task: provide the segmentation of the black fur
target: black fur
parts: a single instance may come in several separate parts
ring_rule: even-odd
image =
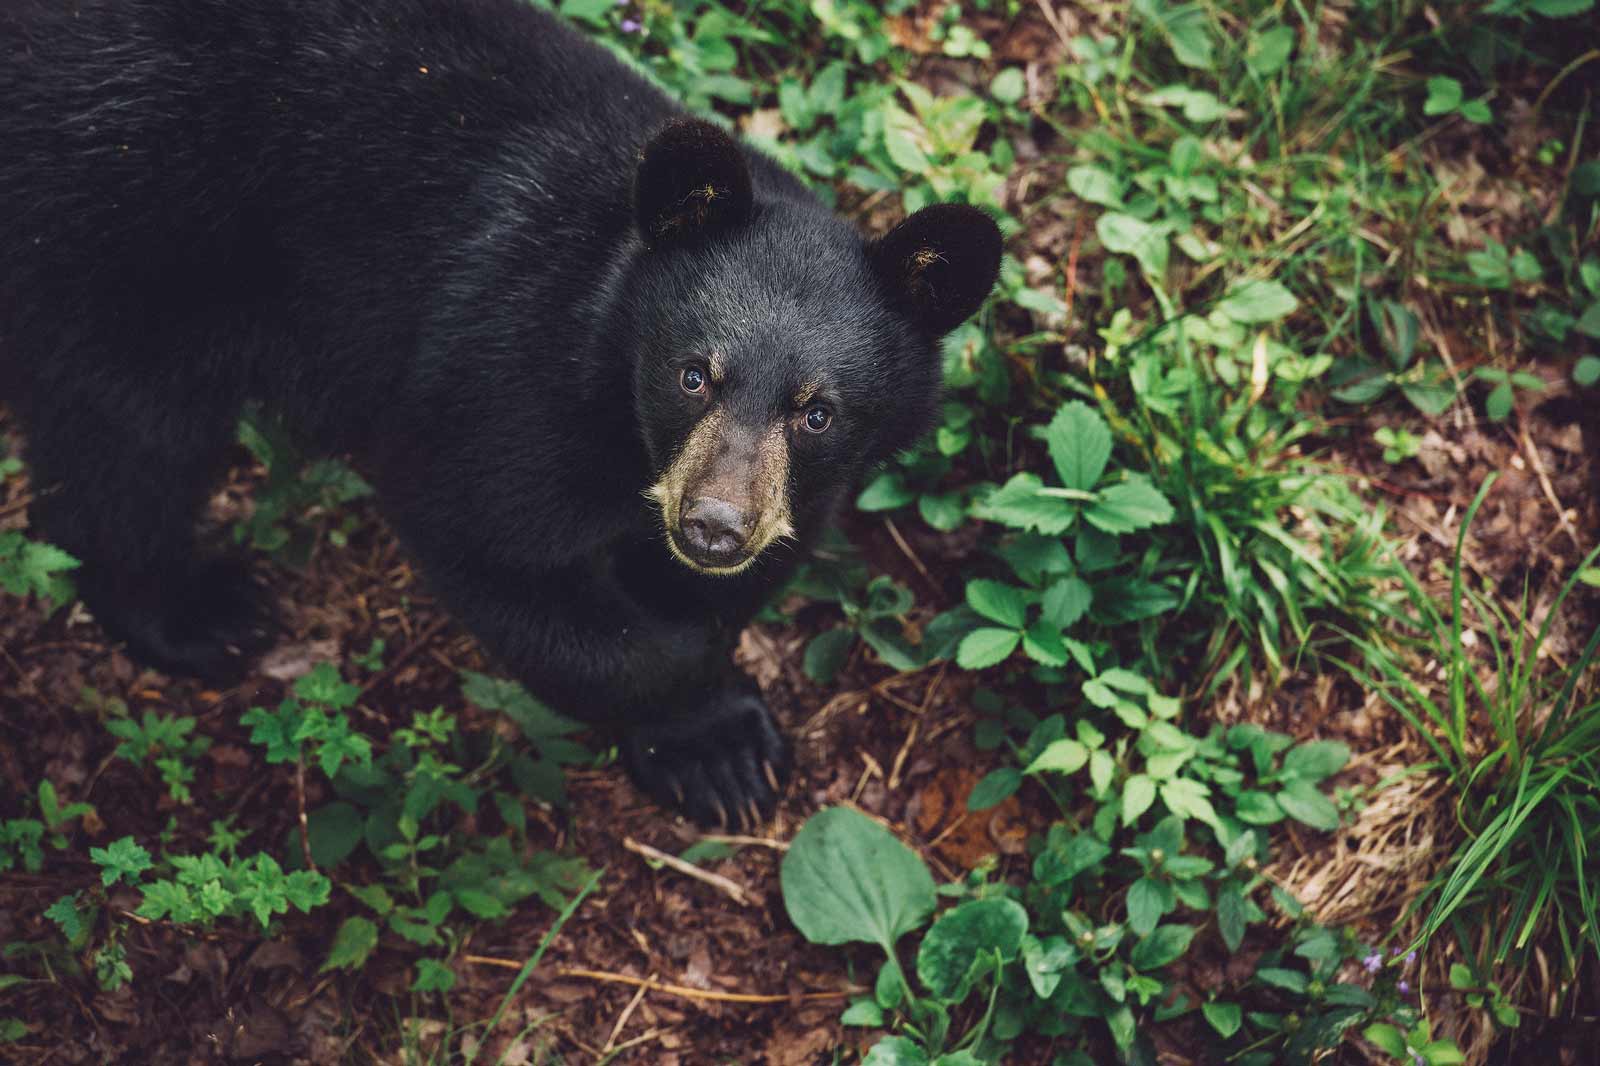
[[[217,675],[264,640],[261,610],[243,567],[199,552],[193,526],[244,404],[258,401],[322,453],[349,454],[376,485],[385,513],[447,603],[532,690],[572,716],[623,726],[628,768],[648,792],[708,823],[769,811],[788,757],[759,695],[729,664],[731,641],[864,470],[910,442],[930,421],[939,384],[935,339],[973,311],[994,283],[1000,245],[992,222],[972,208],[930,208],[870,249],[778,166],[682,112],[605,52],[518,0],[8,0],[0,9],[0,381],[27,434],[40,534],[80,557],[82,594],[98,619],[137,654],[166,668]],[[824,435],[791,435],[788,492],[797,532],[735,578],[698,575],[667,554],[660,516],[645,495],[701,413],[678,385],[684,360],[714,349],[731,365],[718,399],[728,418],[771,424],[803,383],[819,383],[835,419]]]

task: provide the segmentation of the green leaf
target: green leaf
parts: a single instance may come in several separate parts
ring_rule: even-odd
[[[140,874],[152,868],[153,863],[147,850],[135,842],[131,836],[126,836],[113,842],[105,848],[91,847],[89,853],[91,859],[102,867],[102,883],[108,887],[120,879],[135,885]]]
[[[1423,109],[1425,115],[1439,115],[1454,112],[1460,106],[1464,94],[1459,80],[1446,76],[1436,76],[1428,79],[1426,85],[1427,94]]]
[[[839,1020],[841,1025],[876,1028],[884,1026],[885,1017],[883,1008],[870,999],[857,999],[843,1012]]]
[[[1600,299],[1588,307],[1575,323],[1573,327],[1576,331],[1592,338],[1600,339]],[[1592,360],[1597,357],[1585,357]]]
[[[1231,320],[1241,324],[1256,324],[1276,321],[1286,317],[1297,309],[1298,301],[1281,283],[1268,280],[1252,280],[1240,284],[1219,302],[1218,310]]]
[[[1253,35],[1247,47],[1246,65],[1250,71],[1260,77],[1268,77],[1278,72],[1286,63],[1292,51],[1295,41],[1295,32],[1291,27],[1279,25]]]
[[[1502,421],[1508,417],[1514,407],[1514,393],[1512,384],[1507,380],[1502,382],[1493,389],[1485,401],[1485,412],[1490,419],[1497,422]]]
[[[1296,780],[1290,783],[1277,797],[1279,804],[1289,816],[1313,828],[1325,831],[1332,831],[1338,829],[1339,819],[1338,808],[1309,782]]]
[[[1173,900],[1171,890],[1147,877],[1141,877],[1130,886],[1126,899],[1130,929],[1138,936],[1148,935],[1156,928],[1160,920],[1171,908]]]
[[[1003,802],[1011,796],[1019,789],[1023,779],[1022,773],[1014,768],[1002,767],[990,772],[975,785],[967,799],[967,810],[972,811],[980,811],[994,807]]]
[[[44,910],[43,915],[57,925],[70,945],[77,943],[86,931],[82,913],[77,906],[77,893],[72,893],[61,897]]]
[[[934,881],[919,857],[880,825],[853,809],[835,807],[815,814],[795,837],[780,867],[780,882],[788,915],[800,932],[812,943],[837,944],[858,940],[877,944],[892,956],[898,937],[920,925],[933,912],[937,899]]]
[[[1242,944],[1248,923],[1249,908],[1242,887],[1235,881],[1230,880],[1219,892],[1217,898],[1217,914],[1219,931],[1229,952],[1237,952]]]
[[[1115,176],[1101,167],[1085,165],[1071,167],[1067,173],[1067,185],[1074,195],[1088,202],[1111,208],[1122,207],[1122,185]]]
[[[318,664],[308,673],[294,682],[293,689],[295,695],[304,702],[319,704],[336,710],[350,708],[360,696],[360,686],[344,682],[333,664],[324,662]]]
[[[1600,381],[1600,357],[1592,356],[1582,356],[1575,364],[1572,372],[1573,382],[1581,387],[1590,387]],[[1595,308],[1600,310],[1600,303],[1596,303]]]
[[[1146,972],[1158,969],[1176,960],[1186,952],[1197,930],[1191,925],[1166,925],[1158,928],[1135,944],[1130,954],[1130,963],[1135,969]]]
[[[1240,793],[1236,798],[1235,812],[1240,821],[1254,825],[1272,825],[1282,820],[1285,815],[1277,800],[1271,794],[1256,790],[1248,790]]]
[[[1486,125],[1492,121],[1492,113],[1485,99],[1480,98],[1461,103],[1459,110],[1462,117],[1475,124]]]
[[[1097,220],[1096,231],[1103,246],[1114,253],[1131,255],[1138,261],[1146,276],[1156,284],[1165,274],[1170,252],[1166,230],[1130,215],[1119,213],[1108,213]]]
[[[846,662],[856,639],[856,633],[849,628],[837,627],[818,634],[807,645],[803,658],[803,669],[808,677],[819,684],[829,684]]]
[[[1564,18],[1588,12],[1594,7],[1595,0],[1530,0],[1529,7],[1534,13],[1551,18]]]
[[[455,973],[443,962],[436,959],[423,957],[417,961],[417,976],[409,991],[414,992],[448,992],[455,984]]]
[[[319,973],[333,969],[360,970],[378,943],[378,931],[376,925],[367,918],[355,916],[344,920],[338,929],[326,960],[319,969]]]
[[[1217,829],[1220,824],[1209,798],[1209,788],[1205,784],[1186,777],[1180,777],[1164,782],[1160,787],[1161,798],[1171,812],[1181,817],[1197,819]]]
[[[903,171],[913,175],[923,175],[933,168],[925,149],[929,141],[928,133],[916,118],[898,106],[891,104],[883,111],[884,121],[883,128],[884,148],[892,162]]]
[[[984,627],[975,630],[963,638],[957,650],[956,661],[961,668],[969,670],[980,670],[996,665],[1009,657],[1021,641],[1023,635],[1015,630]]]
[[[1054,416],[1046,431],[1047,445],[1056,470],[1065,487],[1082,491],[1092,490],[1100,478],[1110,458],[1112,443],[1111,433],[1103,417],[1095,410],[1081,401],[1073,401],[1063,405]]]
[[[1008,67],[999,72],[990,82],[990,94],[1001,103],[1014,105],[1024,98],[1026,90],[1026,80],[1023,72],[1020,68]]]
[[[1107,533],[1116,534],[1132,532],[1171,521],[1174,515],[1173,508],[1164,495],[1142,476],[1136,475],[1121,483],[1109,486],[1099,494],[1099,499],[1090,506],[1083,516],[1090,524]]]
[[[1385,1023],[1374,1023],[1362,1031],[1367,1040],[1392,1057],[1403,1060],[1407,1058],[1406,1043],[1404,1037],[1395,1026]]]
[[[1053,626],[1048,620],[1040,618],[1023,633],[1023,648],[1025,653],[1035,661],[1047,666],[1057,667],[1064,666],[1069,660],[1069,650],[1058,627]]]
[[[365,814],[350,803],[340,801],[327,804],[309,813],[307,820],[308,840],[313,861],[319,866],[334,866],[352,854],[364,836]]]
[[[1133,774],[1126,780],[1122,797],[1122,808],[1121,817],[1123,826],[1131,825],[1153,804],[1156,793],[1155,782],[1145,774]]]
[[[1263,984],[1293,993],[1305,994],[1308,984],[1308,979],[1302,972],[1280,968],[1262,967],[1257,970],[1255,978]]]
[[[1337,741],[1316,741],[1298,745],[1290,749],[1284,758],[1283,773],[1285,777],[1292,777],[1315,783],[1342,770],[1350,758],[1350,751],[1347,745]]]
[[[929,1066],[928,1056],[918,1044],[905,1037],[893,1036],[884,1039],[872,1047],[861,1062],[861,1066]]]
[[[1015,475],[1000,488],[992,492],[971,510],[975,516],[1012,527],[1057,536],[1069,528],[1078,514],[1079,506],[1076,502],[1041,495],[1043,481],[1035,474],[1022,472]]]
[[[968,581],[966,588],[966,601],[973,610],[985,618],[1014,629],[1020,629],[1024,626],[1026,613],[1022,590],[1000,582],[983,579]]]
[[[451,891],[455,901],[467,912],[480,919],[493,919],[506,916],[511,911],[504,902],[495,896],[479,889],[465,888],[458,888]]]
[[[1216,1002],[1206,1002],[1201,1005],[1202,1013],[1207,1021],[1218,1034],[1225,1039],[1232,1037],[1239,1029],[1242,1023],[1242,1008],[1239,1004]]]
[[[1070,739],[1059,739],[1050,743],[1029,765],[1024,772],[1029,775],[1047,771],[1068,775],[1076,772],[1088,763],[1089,750],[1081,741]]]
[[[1067,577],[1055,582],[1045,593],[1042,604],[1042,618],[1060,630],[1068,629],[1082,618],[1092,604],[1093,594],[1091,587],[1079,577]]]
[[[857,497],[857,507],[862,510],[872,512],[891,510],[907,505],[916,499],[917,494],[905,485],[902,475],[891,471],[878,475]]]
[[[1001,896],[965,902],[941,915],[925,935],[918,953],[916,967],[918,979],[938,998],[951,998],[981,958],[1008,960],[1016,957],[1028,926],[1028,915],[1019,903]]]

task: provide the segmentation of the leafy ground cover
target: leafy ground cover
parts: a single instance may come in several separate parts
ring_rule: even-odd
[[[1600,691],[1596,688],[1600,318],[1600,164],[1593,146],[1593,0],[1493,0],[1444,11],[1408,0],[1244,4],[643,0],[565,0],[554,6],[691,105],[738,125],[871,230],[934,199],[962,199],[996,211],[1010,239],[999,292],[945,349],[948,394],[936,433],[866,484],[843,528],[739,648],[798,741],[799,781],[761,837],[704,839],[640,804],[610,767],[614,755],[502,679],[433,603],[343,466],[298,463],[270,426],[248,424],[216,520],[263,559],[293,632],[246,686],[220,693],[137,669],[71,604],[71,558],[26,536],[29,487],[14,434],[0,453],[0,959],[0,1054],[31,1062],[154,1061],[915,1064],[1587,1062],[1597,1032]]]

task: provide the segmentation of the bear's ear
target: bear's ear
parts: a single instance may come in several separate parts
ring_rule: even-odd
[[[1002,248],[1002,237],[994,220],[979,208],[956,204],[935,204],[916,212],[880,239],[871,243],[868,252],[872,265],[897,308],[930,335],[943,336],[978,310],[997,280]]]
[[[742,224],[749,217],[752,204],[751,176],[737,142],[719,127],[701,120],[683,119],[670,123],[643,148],[636,174],[634,194],[638,225],[647,244],[652,247]]]

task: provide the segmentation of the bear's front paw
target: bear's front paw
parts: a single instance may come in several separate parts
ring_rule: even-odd
[[[635,728],[624,737],[623,754],[630,775],[639,788],[665,807],[679,809],[703,827],[753,829],[771,815],[790,768],[789,749],[758,692],[732,688],[681,719]]]
[[[272,645],[279,624],[245,560],[224,557],[195,562],[186,572],[164,574],[148,582],[131,581],[113,590],[86,589],[86,599],[97,618],[112,635],[126,642],[134,657],[165,672],[194,676],[213,684],[232,684],[242,677],[253,659]]]

